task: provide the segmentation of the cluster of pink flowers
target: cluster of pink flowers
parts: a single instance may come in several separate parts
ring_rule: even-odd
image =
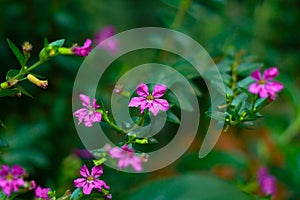
[[[265,167],[261,167],[258,172],[258,179],[259,185],[263,194],[266,195],[275,195],[276,191],[276,178],[274,176],[270,175],[268,169]]]
[[[263,74],[260,73],[260,69],[258,69],[251,73],[251,77],[255,80],[255,83],[252,83],[249,87],[249,92],[253,93],[254,94],[259,94],[260,98],[265,98],[269,97],[271,101],[275,100],[275,97],[276,93],[280,92],[284,87],[283,84],[280,83],[276,81],[273,81],[273,79],[279,75],[278,69],[274,67],[270,68],[269,68],[264,71]]]
[[[31,190],[35,189],[35,197],[44,200],[50,200],[48,193],[51,189],[49,188],[41,188],[40,186],[36,187],[36,185],[35,181],[31,180],[32,181],[25,181],[24,179],[27,175],[25,171],[21,166],[17,165],[13,165],[11,168],[7,165],[2,164],[0,171],[0,187],[3,192],[6,196],[10,196],[14,193],[18,192],[22,189],[27,190]]]

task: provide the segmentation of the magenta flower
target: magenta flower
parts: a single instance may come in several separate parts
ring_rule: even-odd
[[[0,187],[5,195],[10,196],[12,192],[17,192],[19,191],[19,187],[23,187],[25,186],[25,182],[23,178],[25,175],[25,170],[21,167],[17,165],[13,165],[11,169],[6,165],[2,165],[2,167],[0,171]]]
[[[131,107],[136,107],[140,106],[140,113],[142,114],[145,109],[148,108],[154,115],[155,116],[158,114],[159,110],[167,111],[169,108],[169,103],[164,99],[158,99],[163,96],[166,90],[166,86],[161,84],[158,84],[154,86],[153,94],[148,92],[148,87],[146,84],[142,83],[141,84],[137,86],[136,90],[137,94],[141,97],[133,97],[130,102],[128,106]]]
[[[41,188],[39,185],[35,190],[35,197],[38,198],[45,200],[50,200],[50,198],[48,194],[51,189],[52,188]]]
[[[135,150],[127,146],[126,144],[121,147],[122,148],[116,147],[115,147],[109,150],[110,155],[112,158],[116,158],[119,159],[117,164],[119,169],[125,168],[131,165],[135,171],[142,171],[142,165],[143,159],[140,157],[135,155],[134,151]]]
[[[279,74],[279,73],[277,68],[273,67],[271,68],[269,68],[264,71],[263,75],[261,75],[260,70],[261,69],[258,69],[251,73],[251,77],[257,82],[251,84],[249,87],[249,92],[253,93],[254,94],[259,94],[260,98],[265,98],[269,96],[270,100],[274,100],[275,98],[275,94],[281,91],[284,87],[281,83],[272,80]]]
[[[96,104],[96,100],[94,97],[93,102],[91,106],[90,98],[87,96],[83,94],[80,94],[79,96],[82,102],[82,105],[86,108],[82,108],[76,111],[73,115],[76,117],[78,117],[78,126],[83,120],[86,127],[91,127],[94,122],[101,122],[102,116],[100,112],[96,111],[96,109],[100,107],[100,106]]]
[[[82,165],[84,166],[80,169],[80,174],[85,178],[78,178],[75,180],[74,181],[74,186],[79,188],[83,188],[83,192],[85,195],[89,195],[93,189],[94,188],[98,189],[101,193],[103,187],[107,189],[109,189],[109,188],[104,181],[97,179],[98,178],[103,174],[103,171],[102,166],[94,166],[91,171],[91,175],[86,166],[87,165]]]
[[[99,45],[101,42],[110,37],[114,35],[115,33],[116,32],[114,27],[112,26],[107,26],[102,29],[103,30],[98,31],[95,35],[95,42],[97,46],[98,44],[97,48],[100,48],[106,50],[111,53],[114,54],[118,52],[118,41],[117,39],[113,37],[108,40],[110,41],[108,41],[104,44]]]
[[[275,195],[276,191],[276,178],[274,176],[270,175],[267,168],[265,167],[261,167],[258,172],[258,179],[259,185],[263,194],[266,195]]]
[[[92,40],[88,38],[88,40],[87,38],[83,46],[82,47],[76,46],[72,48],[72,51],[73,53],[78,55],[79,56],[83,56],[83,57],[88,55],[92,50]]]

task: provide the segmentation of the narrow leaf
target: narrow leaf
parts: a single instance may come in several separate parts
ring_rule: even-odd
[[[11,69],[7,72],[6,76],[6,80],[8,80],[19,74],[20,70],[15,69]]]
[[[177,124],[180,124],[180,120],[172,111],[168,110],[167,113],[167,121]]]
[[[31,98],[33,98],[33,97],[29,92],[19,85],[16,85],[16,88],[18,88],[20,92]]]
[[[0,97],[12,96],[19,93],[19,90],[15,89],[2,89],[0,92]]]
[[[7,41],[10,48],[18,60],[21,66],[23,67],[24,63],[25,63],[25,59],[22,53],[21,52],[14,43],[12,43],[7,37]]]

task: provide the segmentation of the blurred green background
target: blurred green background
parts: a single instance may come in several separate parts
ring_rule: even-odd
[[[249,131],[233,128],[221,137],[215,150],[204,159],[198,160],[197,153],[203,136],[199,134],[198,139],[181,159],[164,169],[148,174],[125,174],[105,167],[103,178],[111,187],[114,199],[124,199],[129,196],[134,199],[140,199],[137,188],[154,180],[160,180],[166,177],[179,177],[174,182],[182,181],[185,185],[181,192],[189,193],[189,184],[195,183],[189,175],[182,180],[179,175],[191,173],[210,173],[239,185],[247,192],[248,183],[254,182],[257,166],[267,164],[279,180],[278,199],[297,199],[300,195],[300,156],[299,137],[300,115],[299,93],[300,29],[300,2],[296,0],[252,1],[200,0],[196,1],[164,0],[159,1],[117,0],[106,1],[92,0],[23,0],[0,0],[0,80],[4,82],[6,72],[13,68],[18,68],[18,64],[6,42],[7,37],[19,46],[25,41],[32,43],[33,47],[31,62],[37,61],[37,56],[46,36],[51,41],[65,37],[67,46],[77,43],[81,45],[87,37],[93,38],[94,34],[106,26],[114,26],[118,33],[133,28],[154,26],[170,28],[183,32],[198,41],[207,51],[214,58],[231,49],[246,51],[250,55],[256,55],[268,67],[277,66],[281,72],[279,80],[285,84],[285,89],[276,102],[264,110],[265,119],[259,122],[257,129]],[[38,183],[56,188],[59,193],[63,193],[66,188],[73,188],[72,179],[78,176],[78,169],[83,162],[91,164],[90,160],[83,161],[72,154],[74,149],[83,148],[74,127],[71,108],[71,99],[73,83],[78,69],[84,59],[77,57],[60,56],[38,68],[35,72],[45,76],[50,83],[46,91],[25,83],[35,98],[24,97],[19,98],[9,97],[0,99],[1,110],[0,117],[6,127],[0,129],[1,136],[11,147],[2,154],[2,159],[9,164],[17,163],[28,169],[31,178],[36,179]],[[107,81],[107,91],[111,91],[115,80],[122,72],[113,69]],[[144,189],[164,196],[167,189],[154,184],[153,188]],[[199,187],[207,182],[202,182],[197,179]],[[224,187],[219,185],[212,183],[218,189]],[[202,105],[204,109],[208,107],[208,102]],[[205,85],[198,88],[205,90]],[[208,100],[204,95],[202,101]]]

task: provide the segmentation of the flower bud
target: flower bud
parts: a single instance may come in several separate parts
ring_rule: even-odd
[[[48,81],[46,80],[40,80],[31,74],[28,74],[27,77],[28,80],[32,83],[39,87],[44,88],[42,89],[46,89],[48,85]]]
[[[22,45],[22,49],[24,54],[26,54],[30,53],[31,49],[32,51],[32,46],[29,42],[25,41]]]

